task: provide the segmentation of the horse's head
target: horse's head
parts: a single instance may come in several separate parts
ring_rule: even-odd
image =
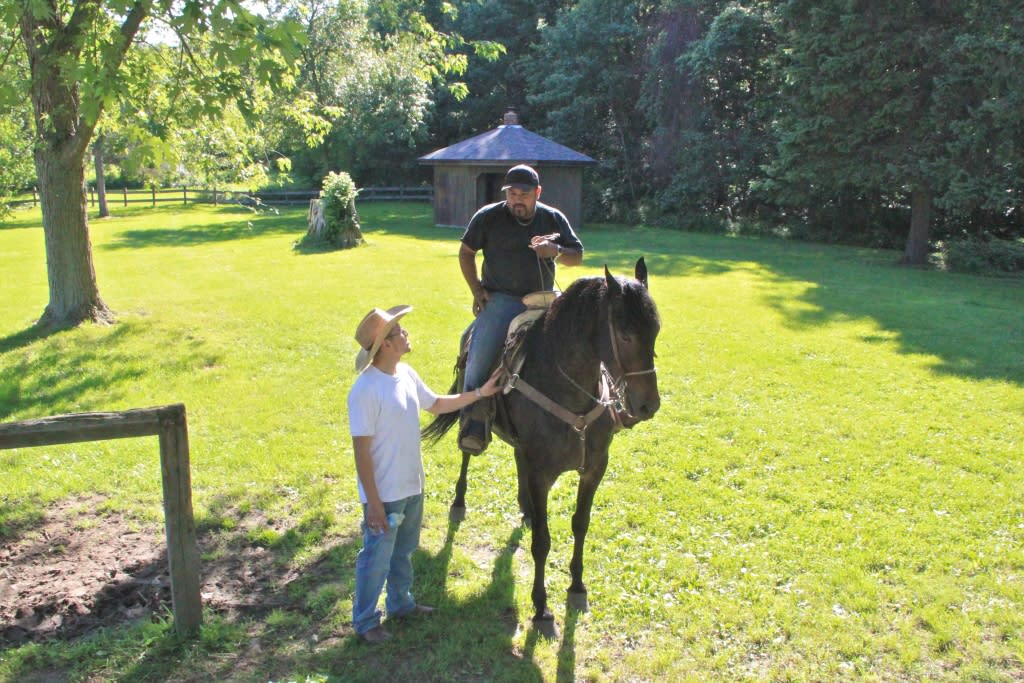
[[[640,258],[636,263],[634,280],[613,277],[605,267],[605,279],[607,286],[608,349],[610,357],[603,359],[621,393],[627,415],[623,416],[623,422],[628,428],[641,420],[651,419],[661,405],[654,362],[656,338],[660,330],[660,317],[647,285],[647,270],[644,259]]]

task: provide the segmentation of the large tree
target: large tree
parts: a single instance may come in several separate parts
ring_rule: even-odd
[[[542,30],[540,43],[526,62],[525,70],[536,78],[528,100],[535,112],[544,112],[546,125],[535,125],[540,131],[563,144],[580,150],[599,160],[600,166],[590,175],[591,181],[603,185],[600,210],[605,217],[626,218],[623,209],[636,206],[646,195],[648,188],[644,147],[649,130],[643,116],[638,114],[637,105],[641,97],[646,53],[646,28],[652,20],[657,3],[637,0],[582,0],[570,9],[559,13],[557,23]],[[586,209],[593,214],[597,209],[592,206]]]
[[[770,124],[778,115],[777,41],[773,25],[771,3],[751,2],[747,4],[677,0],[662,7],[655,22],[642,103],[653,131],[648,149],[651,176],[659,210],[678,220],[718,214],[732,216],[755,210],[751,183],[760,176],[760,168],[770,160],[775,144]]]
[[[1020,202],[1020,117],[1022,58],[1019,39],[1021,19],[1019,7],[1007,0],[964,0],[869,2],[865,0],[789,0],[783,10],[788,62],[786,107],[780,121],[780,155],[773,169],[773,183],[779,197],[792,205],[810,207],[841,197],[865,198],[875,203],[882,200],[911,209],[903,262],[918,266],[927,262],[933,214],[938,208],[967,212],[980,208],[1009,210]]]
[[[204,95],[204,107],[216,109],[216,102],[244,97],[250,81],[263,82],[280,81],[299,37],[291,23],[274,23],[253,14],[235,0],[1,0],[0,17],[8,30],[17,30],[29,68],[28,94],[33,106],[35,131],[34,154],[43,216],[50,299],[38,324],[45,328],[67,327],[87,320],[110,321],[114,316],[100,297],[92,256],[86,208],[84,158],[103,109],[117,101],[121,93],[135,85],[122,67],[146,22],[154,22],[176,35],[183,56],[181,72],[188,85]],[[192,40],[201,40],[214,70],[195,68],[190,47]],[[6,86],[5,98],[17,97],[19,93]]]

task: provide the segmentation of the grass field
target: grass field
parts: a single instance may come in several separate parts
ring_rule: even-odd
[[[344,399],[354,376],[354,327],[369,307],[410,303],[411,362],[437,391],[448,388],[456,338],[472,316],[456,260],[459,231],[435,228],[428,205],[366,204],[360,211],[368,246],[341,252],[301,252],[292,248],[305,229],[303,211],[258,216],[237,209],[139,210],[91,224],[100,291],[120,321],[38,338],[29,329],[48,301],[39,214],[21,211],[0,227],[0,421],[185,402],[188,411],[195,507],[200,534],[228,533],[255,510],[268,524],[246,536],[292,574],[327,567],[287,587],[292,607],[240,620],[211,613],[198,640],[179,641],[165,619],[110,630],[84,640],[0,649],[0,679],[14,681],[56,672],[57,680],[448,681],[919,681],[1021,681],[1024,667],[1024,282],[897,268],[891,252],[602,225],[585,226],[586,265],[559,273],[559,284],[609,268],[624,276],[644,254],[664,326],[657,347],[662,407],[655,419],[617,437],[594,511],[585,567],[592,612],[577,615],[564,609],[576,474],[565,474],[551,494],[553,546],[547,583],[562,636],[548,642],[531,629],[529,531],[519,527],[511,449],[500,443],[472,462],[467,521],[450,527],[446,511],[460,462],[451,438],[424,452],[428,485],[423,544],[416,556],[418,599],[440,608],[434,619],[397,627],[397,638],[377,650],[355,642],[349,624],[359,513]],[[125,512],[143,524],[160,523],[160,474],[153,442],[126,440],[0,452],[0,540],[30,534],[50,502],[99,495],[103,511]]]

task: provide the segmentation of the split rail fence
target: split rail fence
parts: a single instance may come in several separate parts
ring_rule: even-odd
[[[195,633],[202,624],[202,610],[200,590],[200,564],[192,504],[188,439],[185,407],[182,403],[160,407],[113,412],[78,413],[0,424],[0,450],[132,437],[159,436],[159,443],[167,546],[175,631],[183,635]]]
[[[275,205],[308,204],[310,200],[319,197],[319,189],[302,189],[249,192],[181,187],[173,188],[134,190],[121,189],[107,192],[108,205],[150,204],[153,208],[162,203],[211,203],[215,205],[236,203],[250,206],[262,204]],[[360,189],[356,201],[432,201],[434,189],[430,186],[396,187],[369,187]],[[98,198],[94,190],[90,188],[89,195],[90,206],[97,206]]]
[[[109,189],[106,194],[108,206],[127,206],[135,204],[148,204],[154,208],[159,204],[178,203],[186,205],[190,203],[239,204],[248,206],[308,204],[310,199],[319,198],[319,189],[302,189],[248,192],[186,187],[172,188],[156,188],[132,190],[124,189]],[[433,190],[432,186],[395,186],[391,187],[366,187],[359,190],[357,201],[433,201]],[[31,199],[26,198],[7,202],[11,207],[26,206],[36,207],[39,202],[38,193],[33,189]],[[90,207],[98,206],[98,196],[94,188],[89,188],[88,199]]]

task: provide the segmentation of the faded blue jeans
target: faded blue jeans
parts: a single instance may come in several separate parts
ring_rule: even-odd
[[[510,323],[519,314],[527,309],[520,297],[494,292],[490,296],[484,308],[475,319],[469,349],[463,391],[471,391],[483,385],[489,377],[492,366],[497,359],[504,345]]]
[[[353,626],[356,633],[363,634],[381,623],[382,612],[378,608],[379,597],[386,583],[387,589],[385,605],[388,616],[392,617],[411,611],[417,604],[411,592],[413,580],[412,554],[419,544],[423,512],[423,494],[419,494],[397,501],[384,503],[385,514],[396,513],[405,514],[399,525],[379,534],[371,533],[366,522],[366,504],[363,505],[363,547],[356,559],[356,571],[355,594],[353,601]]]

